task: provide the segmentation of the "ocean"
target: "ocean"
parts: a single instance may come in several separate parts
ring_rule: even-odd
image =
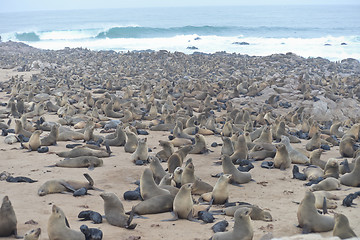
[[[177,51],[190,54],[195,52],[212,53],[222,51],[259,56],[291,52],[304,57],[321,57],[336,61],[348,58],[360,59],[360,5],[294,6],[229,6],[207,7],[155,8],[111,9],[58,11],[23,12],[9,13],[0,13],[0,35],[3,41],[20,41],[37,48],[57,50],[67,47],[73,48],[80,47],[95,50],[134,51],[153,50],[167,50],[173,52]]]

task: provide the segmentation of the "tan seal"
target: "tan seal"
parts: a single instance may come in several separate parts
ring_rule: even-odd
[[[67,226],[66,221],[66,217],[64,213],[60,208],[53,204],[52,208],[52,212],[48,221],[47,230],[49,239],[52,240],[64,239],[73,240],[85,240],[85,236],[82,232],[71,229]]]
[[[42,132],[41,130],[37,130],[33,132],[28,142],[26,142],[22,144],[24,148],[29,149],[31,151],[37,151],[37,150],[41,145],[40,136]]]
[[[339,147],[339,150],[342,157],[353,157],[355,152],[355,146],[354,146],[356,141],[355,137],[352,135],[343,135],[345,136],[341,139]]]
[[[59,179],[49,180],[42,184],[38,190],[38,194],[39,196],[43,196],[49,194],[66,192],[67,191],[71,191],[73,192],[83,187],[87,189],[94,189],[94,182],[92,178],[86,173],[85,172],[84,177],[89,181],[87,182],[82,182],[78,181],[68,180]]]
[[[326,191],[339,190],[340,188],[340,181],[337,179],[332,177],[328,177],[317,184],[315,184],[310,187],[310,191],[319,191],[323,190]]]
[[[132,131],[126,130],[125,132],[127,137],[126,144],[125,142],[124,148],[125,152],[132,153],[134,153],[136,151],[138,144],[138,136],[134,133]]]
[[[330,201],[333,200],[339,200],[339,197],[336,195],[330,192],[326,191],[316,191],[312,192],[314,193],[316,199],[315,201],[315,205],[317,209],[323,209],[324,207],[324,199],[325,197],[326,207],[326,208],[330,209],[334,209],[337,208],[337,205],[335,201]]]
[[[35,228],[37,229],[33,229],[27,232],[24,236],[24,240],[38,240],[41,233],[41,228]]]
[[[144,139],[139,138],[137,147],[134,153],[130,156],[130,160],[135,162],[137,160],[141,160],[145,161],[147,160],[149,155],[148,153],[147,138],[142,138]]]
[[[185,146],[181,148],[175,152],[169,157],[168,162],[168,172],[172,174],[177,167],[181,167],[185,158],[193,148],[193,146],[191,145],[189,146]]]
[[[165,170],[163,168],[161,164],[159,159],[155,156],[149,156],[149,160],[150,164],[149,163],[150,168],[152,171],[154,178],[155,182],[158,184],[159,184],[163,177],[167,174]]]
[[[310,140],[305,146],[306,150],[308,151],[312,151],[316,149],[319,149],[321,147],[321,143],[320,132],[316,131],[318,132],[315,132],[313,136]]]
[[[0,237],[8,237],[13,235],[17,238],[23,238],[19,236],[17,234],[17,220],[14,209],[13,208],[8,196],[4,196],[0,210]]]
[[[292,147],[290,143],[290,139],[286,136],[282,135],[284,136],[281,136],[281,143],[283,143],[285,145],[289,155],[292,164],[307,164],[310,162],[309,158],[299,151]]]
[[[360,156],[355,159],[355,166],[353,170],[349,173],[344,174],[340,179],[340,183],[347,186],[359,187],[360,185]]]
[[[251,174],[248,172],[240,172],[234,165],[229,156],[225,155],[222,158],[222,165],[223,173],[226,174],[231,174],[231,180],[236,183],[241,184],[250,182],[251,178]]]
[[[171,193],[167,190],[161,188],[155,183],[152,172],[149,168],[146,168],[141,176],[140,181],[140,191],[141,197],[145,200],[149,199],[155,196],[162,195],[170,194]]]
[[[231,179],[231,174],[224,174],[220,176],[220,177],[217,181],[212,191],[212,192],[205,193],[201,195],[201,196],[204,200],[209,202],[212,204],[224,204],[228,202],[229,194],[228,185]]]
[[[357,238],[357,236],[353,230],[351,229],[348,218],[344,215],[340,213],[335,213],[334,217],[335,219],[335,223],[333,231],[333,236],[336,236],[342,239]]]
[[[105,217],[107,221],[110,225],[116,226],[129,229],[133,229],[135,228],[137,224],[131,224],[133,218],[133,214],[132,214],[128,217],[125,213],[123,205],[119,198],[113,193],[107,192],[103,193],[101,193],[100,196],[104,201],[104,207]]]
[[[56,145],[57,140],[59,135],[59,126],[55,124],[51,127],[51,130],[49,134],[40,140],[41,142],[41,146],[47,146]]]
[[[243,208],[239,208],[234,214],[234,219],[235,221],[234,226],[232,231],[224,232],[218,232],[213,235],[212,240],[235,240],[239,239],[248,240],[252,240],[253,238],[253,230],[250,217],[252,210],[253,209],[245,207]]]
[[[133,209],[134,213],[141,215],[150,214],[155,214],[159,213],[168,212],[172,210],[173,209],[173,205],[174,197],[173,195],[168,194],[166,195],[161,195],[155,196],[146,200],[142,201],[136,205],[135,205]]]
[[[181,185],[183,185],[187,183],[194,183],[196,179],[195,174],[195,168],[192,159],[193,158],[189,158],[186,162],[186,164],[182,174],[181,181]]]
[[[24,129],[20,120],[19,119],[15,119],[15,134],[19,135],[21,134],[25,136],[26,137],[30,138],[32,134],[32,132],[30,132]]]
[[[321,160],[320,158],[323,152],[323,149],[317,149],[313,150],[310,154],[310,159],[309,157],[310,163],[310,164],[318,166],[322,169],[324,169],[326,164],[326,162]]]
[[[193,148],[190,152],[190,154],[202,154],[207,152],[208,150],[206,146],[205,136],[204,138],[204,136],[200,134],[196,134],[195,137],[195,145],[194,143]]]
[[[159,160],[163,161],[167,161],[169,157],[173,154],[175,150],[174,149],[174,145],[171,143],[167,141],[159,140],[159,143],[160,145],[163,149],[156,154],[156,157],[160,159]]]
[[[220,210],[228,216],[233,216],[237,209],[247,207],[247,208],[251,208],[252,210],[250,214],[251,221],[252,220],[260,220],[268,222],[272,221],[272,217],[270,213],[270,212],[264,210],[259,207],[260,206],[254,205],[238,205],[234,206],[228,207],[222,210]]]
[[[306,167],[303,171],[309,181],[317,179],[324,176],[323,170],[318,166],[313,165],[309,165],[311,166]]]
[[[231,156],[234,152],[234,149],[233,144],[230,139],[230,138],[225,136],[225,137],[222,136],[221,138],[223,142],[223,144],[221,150],[221,155],[227,155]]]
[[[93,156],[79,156],[81,157],[70,158],[66,158],[54,164],[56,165],[53,165],[57,167],[74,168],[87,168],[92,169],[95,167],[99,167],[103,165],[103,160],[100,158]]]
[[[192,194],[197,195],[201,195],[205,193],[211,192],[213,191],[213,187],[208,183],[205,182],[200,179],[196,179],[194,183],[193,182],[192,190]]]
[[[332,177],[338,179],[339,177],[339,164],[337,160],[338,159],[333,158],[329,158],[327,162],[324,169],[324,176],[325,178]]]
[[[288,152],[285,145],[281,143],[280,143],[276,145],[277,150],[274,159],[274,165],[275,167],[281,169],[279,170],[284,170],[290,167],[291,165],[291,160],[289,156]]]
[[[319,214],[315,206],[315,197],[313,193],[309,191],[305,191],[305,196],[301,202],[298,209],[297,214],[299,225],[303,229],[303,233],[318,232],[324,232],[331,231],[333,228],[335,223],[333,218],[331,217]]]
[[[234,152],[230,157],[231,161],[234,163],[239,159],[241,160],[249,158],[248,157],[248,150],[247,145],[245,139],[243,135],[239,136],[235,144],[234,145]]]
[[[59,157],[72,158],[83,156],[93,156],[101,158],[104,157],[109,157],[111,153],[112,152],[108,149],[105,149],[107,150],[101,148],[95,149],[93,149],[87,146],[78,146],[80,147],[75,147],[75,148],[69,151],[65,151],[56,153]]]

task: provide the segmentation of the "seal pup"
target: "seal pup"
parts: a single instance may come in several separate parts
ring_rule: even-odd
[[[313,136],[310,140],[306,145],[305,147],[307,151],[312,151],[316,149],[319,149],[321,146],[321,141],[320,134],[317,130],[317,132],[315,132]]]
[[[168,162],[168,172],[172,174],[177,167],[181,167],[185,158],[190,152],[193,148],[192,144],[188,146],[185,146],[181,148],[172,154],[169,158],[167,164]]]
[[[168,190],[161,188],[155,183],[151,169],[147,168],[143,170],[143,172],[140,179],[140,192],[142,199],[146,200],[158,195],[163,195],[170,194],[170,192]]]
[[[103,234],[101,230],[96,228],[88,228],[88,226],[86,225],[82,225],[80,226],[80,230],[85,236],[86,240],[102,240],[103,236]]]
[[[75,192],[77,190],[82,188],[91,189],[95,189],[94,186],[94,182],[92,178],[86,173],[85,172],[84,176],[88,181],[89,182],[84,182],[74,181],[70,180],[68,181],[61,179],[49,180],[40,186],[38,190],[38,194],[39,196],[43,196],[47,194],[58,193],[69,191]]]
[[[291,165],[291,160],[288,153],[285,145],[281,143],[280,143],[276,145],[277,150],[276,153],[276,154],[273,161],[274,161],[274,165],[275,167],[281,169],[279,170],[284,170],[290,167]]]
[[[66,217],[64,213],[60,208],[53,204],[52,208],[52,212],[48,221],[47,230],[49,239],[52,240],[64,239],[73,240],[85,240],[85,236],[83,233],[69,228],[66,223],[67,222]]]
[[[211,239],[214,240],[234,240],[238,239],[247,240],[252,240],[253,238],[253,230],[250,217],[252,210],[253,209],[245,207],[243,208],[239,208],[234,214],[235,223],[232,231],[224,232],[219,232],[215,233]]]
[[[48,136],[45,137],[40,140],[41,142],[41,146],[47,146],[56,145],[57,139],[59,135],[59,126],[55,124],[51,127],[51,130]]]
[[[355,166],[353,170],[349,173],[347,173],[341,176],[340,179],[340,183],[347,186],[359,187],[360,185],[360,156],[355,159]]]
[[[199,221],[193,218],[193,200],[191,194],[191,189],[192,185],[191,183],[187,183],[181,187],[179,191],[176,195],[174,199],[173,206],[173,210],[174,218],[162,221],[174,221],[180,219],[187,219],[191,221]]]
[[[241,172],[236,168],[228,155],[224,155],[223,157],[222,155],[222,165],[223,173],[226,174],[231,174],[231,178],[232,182],[240,184],[246,183],[250,182],[251,178],[251,174],[248,172]]]
[[[35,229],[29,230],[26,234],[25,232],[24,239],[25,240],[38,240],[41,233],[41,228],[37,228]]]
[[[175,150],[174,149],[174,145],[171,143],[167,141],[159,140],[159,143],[160,145],[163,149],[157,153],[156,152],[156,156],[159,160],[163,161],[167,161],[169,157],[173,154]]]
[[[104,207],[105,217],[107,221],[110,225],[116,226],[128,229],[133,229],[138,225],[136,224],[131,224],[133,217],[133,213],[131,213],[129,217],[125,214],[124,208],[122,203],[118,197],[113,193],[107,192],[103,193],[101,193],[100,196],[104,201]]]
[[[37,130],[33,132],[29,140],[29,142],[22,143],[22,146],[30,151],[37,151],[37,150],[41,145],[40,136],[42,132],[41,130]]]
[[[23,237],[17,235],[17,220],[14,209],[8,196],[4,196],[0,210],[0,237],[8,237],[13,235],[18,239],[22,238]]]
[[[344,215],[340,213],[335,213],[334,215],[335,223],[333,231],[333,236],[336,236],[342,239],[355,238],[357,238],[357,236],[353,230],[351,229],[348,218]]]
[[[322,190],[326,191],[339,190],[340,188],[340,181],[335,178],[331,177],[329,177],[316,184],[315,184],[310,187],[310,191],[318,191]]]
[[[334,227],[335,222],[333,217],[326,216],[319,214],[315,206],[315,196],[311,191],[306,191],[305,196],[301,202],[298,208],[297,215],[299,226],[303,229],[302,233],[319,232],[324,232],[331,231]]]
[[[188,153],[193,154],[200,154],[207,153],[208,151],[207,146],[206,148],[206,144],[205,137],[204,136],[200,134],[196,134],[195,137],[195,144],[193,145],[193,149]]]
[[[147,161],[149,155],[148,153],[147,138],[139,138],[138,140],[138,144],[136,149],[135,152],[134,151],[130,157],[130,160],[134,162],[138,160]]]
[[[228,202],[229,194],[228,185],[231,179],[231,174],[224,174],[220,176],[220,177],[217,181],[212,191],[212,192],[205,193],[201,195],[201,198],[206,201],[210,202],[210,205],[215,204],[224,204]]]
[[[282,135],[281,138],[281,143],[283,143],[286,147],[287,150],[292,164],[307,164],[310,162],[309,158],[299,151],[298,151],[292,147],[290,143],[290,139],[286,136]]]
[[[341,139],[339,147],[339,151],[342,157],[354,157],[355,149],[354,145],[355,145],[356,140],[354,136],[352,135],[343,135],[345,136]]]

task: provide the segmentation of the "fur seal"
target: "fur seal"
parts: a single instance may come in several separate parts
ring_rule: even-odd
[[[195,137],[195,145],[194,143],[193,148],[189,153],[192,154],[202,154],[208,152],[206,145],[205,137],[204,136],[200,134],[196,134]]]
[[[115,137],[113,138],[106,138],[105,140],[108,144],[110,146],[124,146],[126,142],[126,135],[122,128],[121,124],[118,124],[117,129],[116,127]]]
[[[190,193],[197,195],[201,195],[205,193],[211,192],[213,191],[213,187],[209,184],[199,179],[196,179],[192,186],[192,192]]]
[[[279,170],[284,170],[290,167],[291,165],[291,160],[288,153],[285,145],[281,143],[280,143],[276,145],[277,150],[274,159],[274,165],[275,167],[281,169]]]
[[[29,231],[26,234],[25,232],[24,239],[25,240],[38,240],[41,233],[41,228],[35,228],[37,229],[33,229]]]
[[[221,155],[228,155],[230,156],[234,153],[234,149],[233,144],[230,139],[230,138],[225,136],[225,137],[222,136],[221,138],[223,142],[223,144],[221,150]]]
[[[251,223],[250,215],[253,209],[245,207],[243,208],[239,208],[239,209],[235,211],[234,216],[235,221],[234,226],[232,231],[224,232],[218,232],[213,235],[212,240],[234,240],[238,239],[249,240],[253,239],[253,229]]]
[[[223,173],[226,174],[231,174],[231,179],[233,182],[241,184],[250,182],[251,178],[251,174],[248,172],[240,172],[234,165],[229,156],[225,155],[223,156],[222,157],[222,165]]]
[[[126,144],[125,142],[124,148],[125,152],[132,153],[134,153],[136,151],[138,144],[138,139],[137,135],[133,132],[128,130],[125,131],[127,137]]]
[[[134,153],[130,156],[130,160],[134,162],[137,160],[147,161],[149,155],[148,153],[147,138],[139,138],[138,140],[138,144],[136,149]]]
[[[335,213],[334,215],[335,223],[333,231],[333,236],[336,236],[342,239],[355,238],[357,238],[357,236],[353,230],[351,229],[348,218],[344,215],[340,213]]]
[[[57,167],[76,168],[83,168],[83,167],[87,168],[92,169],[95,167],[99,167],[103,165],[103,161],[102,159],[95,156],[78,156],[80,157],[70,158],[66,158],[54,164],[56,165],[53,165]]]
[[[359,187],[360,185],[360,156],[355,159],[355,166],[353,170],[349,173],[344,174],[340,179],[340,183],[347,186]]]
[[[337,206],[336,202],[329,200],[339,200],[339,197],[332,193],[327,191],[314,191],[315,199],[315,205],[317,209],[323,209],[324,207],[324,197],[326,200],[326,208],[330,209],[334,209],[338,207]]]
[[[100,148],[98,149],[93,149],[86,146],[78,146],[80,147],[75,147],[75,148],[69,151],[65,151],[56,153],[59,157],[72,158],[83,156],[93,156],[101,158],[104,157],[109,157],[111,153],[111,152],[108,148],[105,150]]]
[[[250,214],[251,221],[252,220],[261,220],[266,222],[270,222],[272,221],[272,217],[270,213],[271,212],[266,211],[262,209],[256,205],[244,205],[238,204],[240,205],[232,206],[228,207],[222,210],[221,211],[226,214],[224,215],[230,216],[234,216],[234,214],[237,209],[246,207],[252,209],[252,211]]]
[[[41,130],[37,130],[33,132],[29,140],[29,142],[26,142],[22,144],[23,147],[30,150],[31,151],[37,151],[37,150],[41,145],[40,136],[42,132]]]
[[[182,174],[181,181],[181,185],[183,185],[187,183],[194,183],[196,179],[194,172],[195,172],[194,165],[192,161],[192,158],[189,158],[186,162],[186,164]]]
[[[99,194],[104,201],[104,207],[105,217],[107,221],[110,225],[116,226],[128,229],[133,229],[135,228],[137,224],[131,224],[133,218],[133,214],[132,214],[128,217],[125,213],[123,205],[120,200],[114,193],[107,192]]]
[[[309,157],[310,163],[310,164],[318,166],[322,169],[324,169],[326,164],[326,162],[321,160],[320,159],[321,154],[323,153],[323,149],[317,149],[313,150],[310,154],[310,159]]]
[[[86,240],[102,240],[103,236],[103,234],[101,230],[96,228],[88,228],[88,226],[86,225],[82,225],[80,226],[80,230],[85,236]]]
[[[173,208],[173,202],[175,197],[173,195],[167,194],[165,195],[160,195],[152,197],[139,203],[133,207],[134,214],[135,213],[140,215],[153,214],[167,212],[171,211]]]
[[[156,184],[154,180],[152,171],[148,168],[146,168],[143,172],[141,176],[140,183],[140,189],[141,197],[145,200],[149,199],[155,196],[162,195],[170,194],[170,192],[168,190],[161,188],[157,185]]]
[[[60,208],[53,204],[52,208],[52,212],[48,221],[47,231],[50,240],[66,239],[71,240],[85,240],[85,237],[83,233],[69,228],[66,223],[67,222],[66,217],[64,213]]]
[[[340,153],[342,157],[354,157],[355,150],[354,145],[356,141],[355,137],[352,135],[346,135],[341,139],[340,143],[339,148]]]
[[[24,129],[20,120],[19,119],[15,119],[15,134],[19,135],[21,134],[25,136],[26,137],[30,138],[32,134],[32,133]]]
[[[262,131],[260,137],[254,140],[253,142],[256,143],[267,143],[271,144],[273,139],[273,138],[272,134],[270,130],[271,130],[269,126],[265,126]]]
[[[303,233],[318,232],[325,232],[330,231],[333,229],[335,222],[333,218],[331,217],[322,215],[318,213],[316,208],[315,205],[315,195],[311,192],[306,190],[305,195],[305,196],[301,202],[298,209],[297,214],[299,225],[303,229]]]
[[[339,190],[340,188],[340,181],[335,178],[331,177],[329,177],[316,184],[315,184],[310,187],[310,191],[318,191],[322,190],[326,191]]]
[[[56,124],[51,127],[51,130],[48,136],[45,137],[40,140],[41,142],[41,146],[47,146],[56,145],[57,140],[59,135],[59,128]]]
[[[185,146],[181,148],[175,152],[169,157],[168,162],[168,172],[172,174],[177,167],[181,167],[185,158],[193,148],[193,146],[191,145],[189,146]]]
[[[150,169],[151,169],[154,176],[154,179],[157,184],[159,184],[162,178],[167,174],[160,163],[159,159],[155,156],[149,156],[149,160],[150,164],[149,163]]]
[[[38,194],[39,196],[43,196],[47,194],[58,193],[66,192],[67,191],[71,191],[73,192],[83,187],[87,189],[94,189],[94,182],[92,178],[87,174],[85,172],[84,176],[88,181],[89,182],[70,181],[72,180],[68,181],[61,179],[49,180],[42,184],[38,190]]]
[[[321,146],[321,141],[320,134],[317,130],[317,132],[315,132],[313,136],[310,140],[306,145],[305,147],[307,151],[312,151],[316,149],[319,149]]]
[[[14,209],[8,196],[4,196],[0,210],[0,237],[8,237],[12,235],[14,235],[16,239],[17,238],[23,238],[19,236],[17,234],[17,220]]]
[[[243,135],[239,136],[235,144],[234,145],[234,152],[230,157],[231,161],[234,163],[239,159],[241,160],[249,158],[248,157],[248,150],[247,145],[245,139]]]
[[[160,159],[159,160],[163,161],[167,161],[169,157],[173,154],[175,150],[174,149],[174,145],[171,143],[167,141],[159,140],[159,143],[160,145],[163,149],[156,154],[156,157]]]
[[[217,181],[214,187],[212,192],[206,193],[201,196],[205,201],[211,202],[211,204],[224,204],[227,202],[228,202],[229,195],[228,184],[230,181],[232,176],[230,175],[232,174],[224,174],[220,176],[220,177]]]
[[[179,167],[178,167],[174,170],[173,175],[173,180],[175,183],[176,187],[180,188],[181,186],[181,179],[183,171],[183,168]]]
[[[339,165],[338,161],[334,158],[329,158],[327,162],[324,169],[324,178],[331,177],[333,177],[337,179],[339,178]]]
[[[281,143],[283,143],[285,145],[289,155],[292,164],[308,164],[310,161],[308,157],[307,157],[302,153],[293,148],[290,143],[290,139],[286,136],[282,135],[284,136],[281,136]]]

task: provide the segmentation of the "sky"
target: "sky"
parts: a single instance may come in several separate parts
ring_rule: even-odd
[[[339,4],[353,4],[360,5],[360,0],[279,0],[0,0],[0,12],[13,12],[36,11],[62,10],[83,9],[95,9],[118,8],[154,7],[174,7],[197,6],[218,6],[223,5],[228,6],[235,5],[233,6],[244,5],[313,5],[315,4],[320,5]]]

